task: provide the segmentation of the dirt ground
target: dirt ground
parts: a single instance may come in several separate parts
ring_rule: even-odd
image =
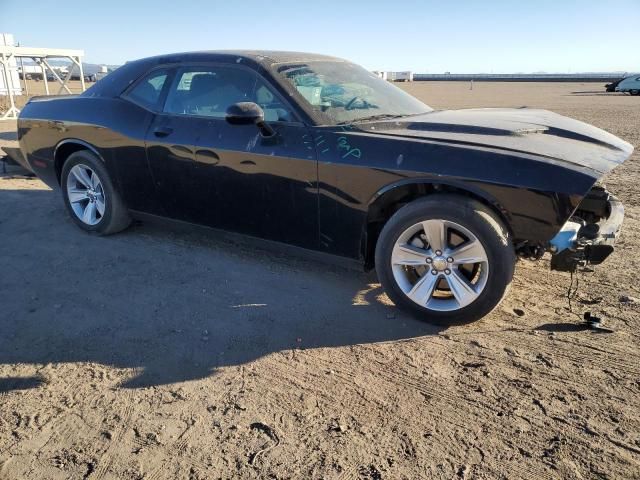
[[[206,478],[279,479],[519,479],[640,479],[640,286],[637,280],[640,263],[640,153],[636,154],[607,178],[607,185],[626,204],[626,223],[615,255],[593,273],[583,275],[570,313],[566,296],[570,275],[548,271],[548,258],[537,263],[519,262],[510,294],[496,311],[475,324],[442,330],[416,320],[390,305],[373,276],[252,247],[208,233],[187,233],[142,224],[108,239],[86,236],[69,221],[58,193],[13,171],[0,177],[0,479],[202,479]],[[602,84],[539,83],[459,83],[414,83],[403,87],[435,107],[522,106],[542,107],[594,124],[640,146],[640,98],[603,92]],[[586,310],[603,317],[608,333],[584,329],[579,315]],[[0,123],[0,142],[14,142],[14,123]]]
[[[25,105],[28,100],[31,96],[46,94],[46,88],[43,80],[20,80],[20,85],[24,94],[19,96],[14,97],[15,105],[19,108]],[[65,94],[69,92],[65,90],[61,90],[62,87],[56,79],[48,81],[49,93],[51,95]],[[68,82],[67,86],[74,95],[82,92],[81,82],[76,80]],[[11,104],[7,96],[0,96],[0,112],[6,111]],[[90,82],[85,82],[85,88],[88,88],[95,83]],[[0,125],[0,132],[3,130]]]

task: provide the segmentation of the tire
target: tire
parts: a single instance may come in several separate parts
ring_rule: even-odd
[[[636,95],[640,95],[640,90],[637,90],[633,89],[635,90],[630,90],[630,94],[635,96]]]
[[[94,154],[87,150],[81,150],[70,155],[64,163],[61,174],[61,188],[64,202],[68,212],[74,222],[82,229],[88,232],[99,235],[109,235],[123,230],[129,226],[131,222],[129,213],[120,196],[116,190],[102,161]],[[94,216],[90,214],[87,209],[93,209]]]
[[[464,324],[478,320],[491,312],[501,301],[508,289],[514,273],[516,257],[510,233],[498,216],[489,208],[477,201],[466,197],[450,194],[435,194],[417,200],[399,209],[384,225],[376,245],[375,264],[378,277],[389,298],[399,307],[411,311],[421,319],[433,324],[444,325]],[[431,237],[435,246],[439,242],[442,248],[431,248]]]

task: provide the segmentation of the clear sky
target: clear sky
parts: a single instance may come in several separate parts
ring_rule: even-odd
[[[329,54],[350,59],[370,69],[391,70],[411,70],[422,73],[479,73],[619,71],[640,71],[640,0],[459,0],[455,1],[385,0],[260,0],[182,0],[178,1],[146,0],[74,0],[50,1],[0,0],[0,32],[12,33],[23,46],[84,49],[86,62],[116,64],[145,56],[180,51],[241,48],[295,50]]]

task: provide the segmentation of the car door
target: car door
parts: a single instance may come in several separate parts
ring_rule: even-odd
[[[115,132],[103,130],[101,134],[113,153],[113,164],[117,173],[117,181],[127,206],[132,210],[159,215],[163,213],[152,178],[149,171],[146,153],[146,134],[155,114],[162,108],[162,98],[169,86],[171,70],[166,68],[156,68],[149,72],[133,84],[123,93],[122,98],[111,103],[113,111],[95,111],[103,119],[112,119],[110,124],[114,126]],[[125,140],[117,140],[123,136]]]
[[[163,112],[154,117],[147,136],[147,149],[150,168],[166,212],[170,217],[315,249],[318,241],[317,175],[316,153],[305,125],[297,121],[294,112],[266,81],[254,71],[244,66],[217,64],[185,66],[177,70],[165,101]],[[276,135],[266,137],[256,125],[231,125],[224,119],[227,107],[242,100],[259,103],[265,112],[265,119]]]

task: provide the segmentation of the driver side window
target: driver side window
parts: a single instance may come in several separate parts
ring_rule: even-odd
[[[251,71],[235,67],[216,66],[214,67],[188,67],[179,69],[169,91],[164,110],[165,112],[180,115],[189,115],[219,118],[224,118],[228,107],[239,102],[254,102],[261,106],[265,113],[265,121],[292,121],[292,115],[264,81]]]

